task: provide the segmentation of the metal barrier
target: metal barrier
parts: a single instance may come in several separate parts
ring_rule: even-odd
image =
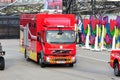
[[[19,38],[19,16],[0,16],[0,39],[6,39]]]

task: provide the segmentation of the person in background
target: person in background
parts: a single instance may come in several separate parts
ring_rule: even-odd
[[[83,25],[80,17],[78,17],[78,35],[79,39],[79,43],[80,45],[82,41],[81,37],[82,31],[82,25]]]

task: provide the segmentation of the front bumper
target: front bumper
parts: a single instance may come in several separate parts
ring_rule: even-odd
[[[45,59],[45,63],[50,64],[71,64],[76,63],[76,57],[70,56],[65,57],[67,56],[64,57],[62,56],[59,57],[57,56],[48,56],[43,59]]]

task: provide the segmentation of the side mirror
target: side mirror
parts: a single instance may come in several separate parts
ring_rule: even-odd
[[[40,32],[36,33],[38,34],[37,39],[37,41],[40,41]]]
[[[40,32],[36,33],[40,36]]]
[[[37,36],[37,41],[40,41],[40,36]]]

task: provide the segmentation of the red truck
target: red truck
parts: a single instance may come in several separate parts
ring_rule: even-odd
[[[120,76],[120,50],[112,50],[110,56],[110,65],[113,69],[114,67],[114,75],[116,76]]]
[[[25,58],[28,60],[30,59],[35,61],[39,63],[41,67],[45,67],[47,63],[48,64],[66,64],[72,67],[76,61],[76,50],[75,33],[75,22],[76,24],[75,16],[72,14],[48,14],[41,13],[37,14],[21,14],[20,17],[20,51],[24,53]]]

